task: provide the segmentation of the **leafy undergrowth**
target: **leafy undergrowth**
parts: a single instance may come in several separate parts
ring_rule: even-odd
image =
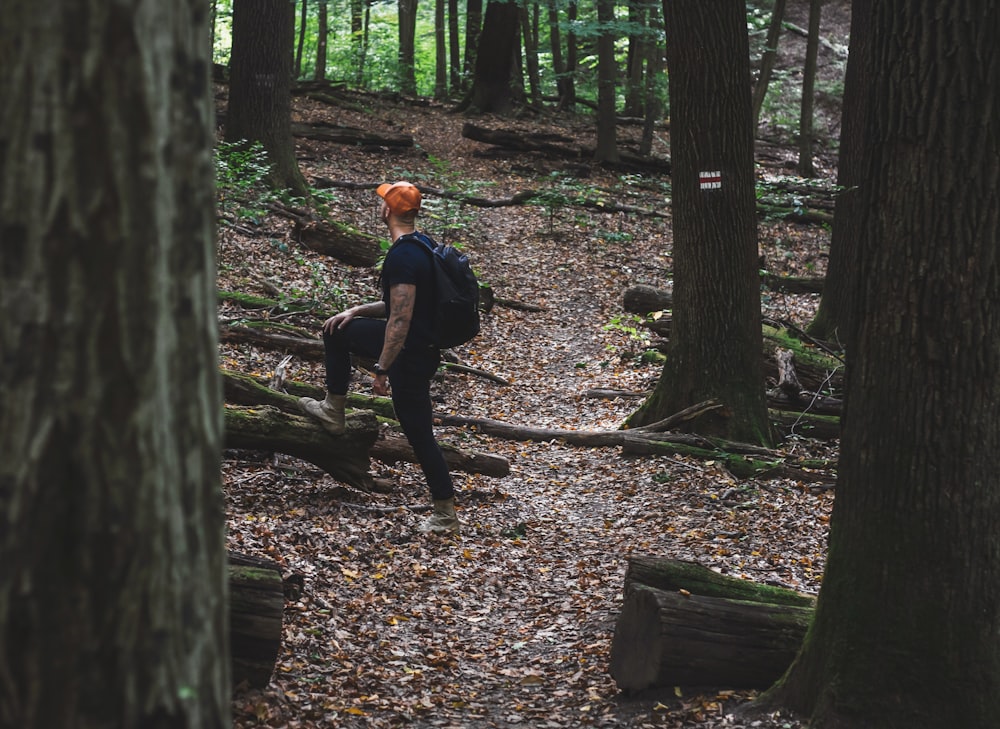
[[[718,463],[675,457],[626,457],[616,448],[573,448],[559,443],[512,442],[458,427],[437,427],[440,440],[508,458],[512,473],[503,478],[454,473],[464,531],[455,540],[415,535],[428,498],[419,468],[373,462],[373,472],[393,485],[372,493],[357,491],[288,456],[227,451],[224,467],[230,549],[273,559],[305,580],[301,598],[286,605],[283,645],[270,686],[237,692],[233,706],[236,727],[743,727],[729,713],[754,695],[724,687],[695,693],[670,687],[634,698],[621,695],[608,673],[609,652],[629,554],[650,554],[693,560],[727,574],[815,593],[822,573],[832,491],[794,480],[737,480]],[[501,304],[485,317],[483,335],[456,352],[460,362],[504,378],[506,387],[476,375],[447,371],[434,384],[436,410],[532,426],[580,429],[617,428],[641,401],[635,395],[653,387],[661,368],[643,357],[647,337],[622,310],[622,293],[631,284],[670,285],[670,218],[606,213],[571,205],[476,208],[428,195],[422,228],[465,245],[479,274],[503,300],[534,304],[538,312]],[[439,108],[380,102],[364,113],[298,99],[297,118],[414,135],[418,148],[397,153],[308,142],[299,147],[306,177],[369,184],[401,179],[496,199],[543,186],[649,209],[667,209],[668,179],[593,170],[584,178],[563,174],[558,161],[525,156],[481,157],[484,146],[461,138],[462,121]],[[220,231],[220,288],[283,298],[320,297],[330,309],[376,297],[376,272],[345,266],[299,247],[288,220],[262,213],[229,219]],[[770,272],[822,276],[830,236],[822,228],[761,221],[761,254]],[[382,236],[373,190],[334,187],[325,206],[328,217]],[[248,373],[271,374],[284,353],[226,343],[219,348],[222,365]],[[765,315],[804,326],[815,310],[816,297],[763,293]],[[788,453],[829,458],[833,445],[792,439],[781,446]],[[321,364],[294,359],[289,376],[322,385]],[[627,393],[604,399],[587,396],[598,387]],[[220,318],[237,320],[242,314],[224,305]],[[367,393],[371,382],[359,374],[353,387]],[[592,130],[582,126],[557,131],[587,136]],[[772,726],[799,726],[790,720],[773,719]],[[653,152],[667,157],[665,138]],[[536,121],[521,127],[553,129]]]

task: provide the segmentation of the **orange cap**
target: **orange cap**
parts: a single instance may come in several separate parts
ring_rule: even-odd
[[[408,182],[401,181],[394,183],[387,183],[380,185],[377,189],[377,194],[385,200],[391,212],[397,215],[402,215],[418,211],[421,205],[422,198],[419,189],[415,186]]]

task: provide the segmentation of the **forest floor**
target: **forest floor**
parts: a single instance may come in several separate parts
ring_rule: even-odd
[[[555,442],[517,442],[484,435],[470,428],[438,426],[439,440],[510,459],[510,476],[498,478],[454,472],[463,532],[457,539],[425,538],[414,533],[429,495],[416,466],[373,462],[373,473],[394,485],[369,493],[338,483],[305,462],[263,453],[228,451],[223,465],[230,549],[275,560],[305,581],[300,598],[286,605],[282,649],[269,687],[237,692],[233,706],[236,727],[739,727],[731,712],[756,694],[719,687],[624,696],[609,675],[609,653],[629,555],[648,554],[696,561],[722,573],[814,593],[822,576],[833,491],[790,479],[737,479],[718,463],[675,456],[628,457],[615,448],[578,448]],[[500,305],[484,317],[482,335],[456,352],[460,362],[502,377],[509,385],[447,370],[434,384],[436,411],[507,421],[516,425],[586,430],[619,428],[642,399],[586,397],[593,388],[645,393],[657,382],[661,367],[641,357],[649,340],[623,310],[622,293],[636,283],[669,288],[672,270],[670,217],[613,213],[575,206],[472,207],[427,195],[421,229],[464,246],[480,276],[503,299],[537,305],[537,312]],[[497,199],[527,189],[558,188],[567,196],[595,197],[650,210],[669,211],[669,178],[578,166],[571,177],[560,161],[535,155],[489,155],[487,146],[461,137],[462,118],[437,105],[366,98],[363,110],[299,99],[295,101],[295,119],[411,134],[418,146],[404,151],[370,150],[299,140],[300,165],[308,178],[360,183],[365,189],[331,188],[327,217],[382,236],[374,185],[397,179]],[[345,266],[299,247],[286,219],[267,215],[219,229],[219,288],[257,294],[278,289],[288,296],[332,294],[350,304],[377,298],[375,270]],[[819,276],[825,272],[830,233],[824,227],[761,219],[758,229],[763,266],[772,273]],[[477,124],[593,140],[593,126],[581,118],[536,116],[513,119],[472,119]],[[219,362],[230,369],[269,376],[284,354],[247,345],[222,345]],[[764,290],[761,301],[765,316],[805,326],[816,309],[816,295],[791,296]],[[761,177],[794,175],[795,150],[769,143]],[[780,446],[787,452],[830,456],[836,445],[792,437]],[[295,359],[289,377],[322,385],[322,364]],[[835,178],[835,148],[818,149],[822,176]],[[653,154],[669,157],[667,132],[659,131]],[[829,52],[826,74],[843,73],[843,62]],[[639,128],[620,127],[620,142],[628,147]],[[370,393],[370,379],[359,373],[353,389]],[[836,138],[835,122],[819,116],[827,138]],[[792,719],[775,718],[758,726],[800,726]]]

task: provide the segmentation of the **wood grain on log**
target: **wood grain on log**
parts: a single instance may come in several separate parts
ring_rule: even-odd
[[[743,689],[768,687],[782,675],[796,655],[813,614],[814,598],[788,590],[725,576],[690,562],[641,556],[630,558],[623,607],[616,625],[611,650],[611,674],[621,690],[632,693],[655,687],[706,686]]]

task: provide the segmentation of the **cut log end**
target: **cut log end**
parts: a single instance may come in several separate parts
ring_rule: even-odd
[[[655,685],[658,675],[662,651],[659,609],[654,596],[645,591],[637,590],[625,600],[622,611],[615,628],[610,657],[610,674],[620,689],[626,693],[635,693]]]

